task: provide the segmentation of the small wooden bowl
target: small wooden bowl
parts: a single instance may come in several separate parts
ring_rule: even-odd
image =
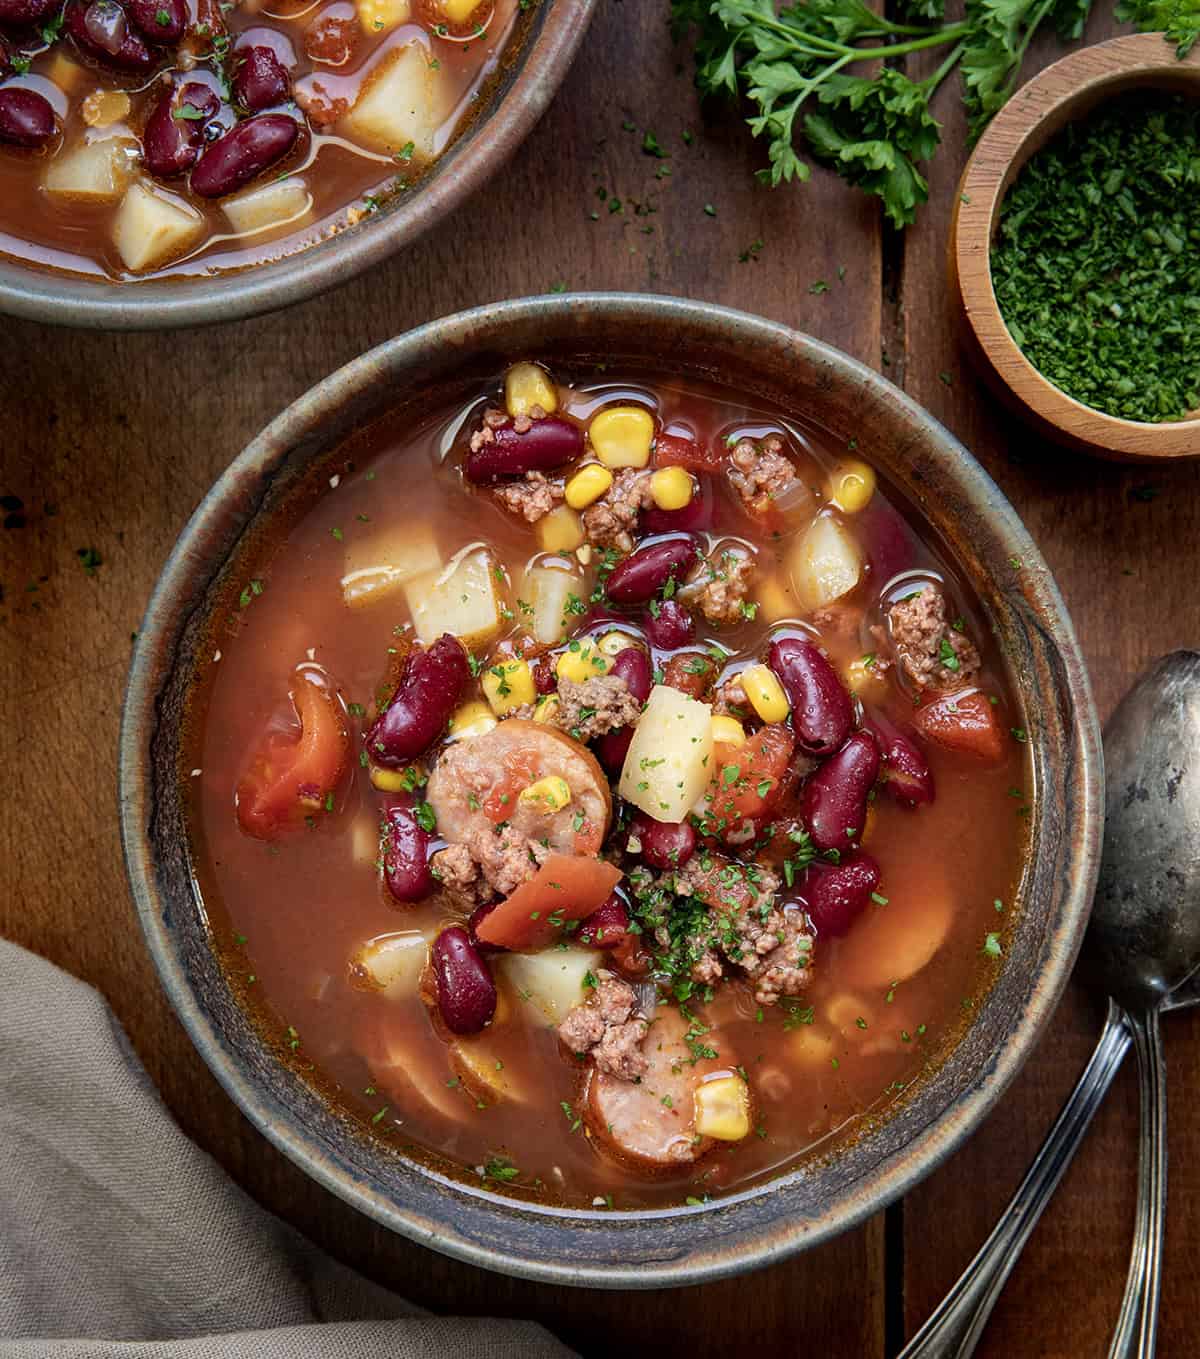
[[[1180,421],[1143,423],[1107,415],[1072,398],[1048,380],[1029,361],[1015,343],[1000,312],[990,273],[990,250],[1004,196],[1026,161],[1068,123],[1082,118],[1111,97],[1141,88],[1157,88],[1200,97],[1200,44],[1182,61],[1160,33],[1123,37],[1083,49],[1055,63],[1022,87],[993,119],[965,167],[956,198],[949,253],[950,280],[960,296],[968,323],[968,338],[985,377],[1003,399],[1051,439],[1086,452],[1117,460],[1146,461],[1200,456],[1200,411]]]

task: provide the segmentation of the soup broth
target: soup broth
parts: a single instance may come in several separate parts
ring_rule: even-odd
[[[188,768],[197,876],[216,940],[236,985],[288,1057],[315,1072],[345,1111],[379,1137],[504,1191],[555,1205],[636,1209],[708,1200],[834,1148],[886,1114],[950,1049],[1000,965],[1024,860],[1030,786],[1019,713],[981,608],[921,524],[905,516],[858,451],[714,386],[521,366],[476,400],[407,428],[382,427],[244,570],[195,690]],[[680,553],[678,569],[644,579],[654,551]],[[430,692],[437,707],[428,741],[413,731]],[[321,728],[331,733],[326,763],[312,753]],[[562,448],[530,455],[528,438]]]

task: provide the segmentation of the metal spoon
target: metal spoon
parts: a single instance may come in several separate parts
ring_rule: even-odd
[[[1083,956],[1085,979],[1110,997],[1105,1024],[1094,1054],[999,1223],[941,1304],[901,1353],[900,1359],[964,1359],[973,1353],[992,1309],[1018,1257],[1071,1160],[1131,1044],[1137,1046],[1141,1079],[1142,1136],[1139,1154],[1139,1198],[1129,1276],[1109,1359],[1153,1356],[1156,1340],[1166,1176],[1165,1103],[1159,1013],[1200,1003],[1200,909],[1200,653],[1179,650],[1150,667],[1121,703],[1105,730],[1107,808],[1100,880]]]

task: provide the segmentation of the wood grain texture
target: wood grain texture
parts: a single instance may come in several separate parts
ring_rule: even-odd
[[[967,141],[957,101],[943,94],[944,146],[931,175],[931,200],[923,219],[906,236],[894,344],[904,387],[964,440],[998,482],[1044,552],[1075,622],[1102,717],[1106,719],[1137,672],[1165,651],[1200,644],[1200,614],[1194,584],[1194,543],[1200,527],[1200,465],[1179,463],[1146,468],[1099,462],[1040,439],[988,395],[959,345],[959,319],[946,272],[947,229]],[[983,1359],[1035,1354],[1050,1359],[1105,1354],[1123,1290],[1134,1212],[1137,1116],[1136,1078],[1130,1060],[1001,1298],[978,1354]],[[1050,1031],[998,1109],[968,1145],[903,1202],[905,1324],[909,1334],[920,1325],[983,1241],[1019,1181],[1089,1056],[1101,1029],[1103,1007],[1074,982]],[[1161,1359],[1194,1355],[1200,1171],[1188,1150],[1200,1129],[1189,1095],[1200,1075],[1200,1018],[1193,1013],[1166,1020],[1171,1116],[1167,1261],[1159,1349]],[[1057,59],[1063,48],[1051,40],[1030,53],[1031,71]],[[1098,8],[1085,38],[1097,42],[1118,30]]]
[[[767,1353],[803,1342],[829,1354],[880,1355],[884,1344],[883,1227],[878,1219],[813,1256],[688,1296],[601,1293],[535,1287],[465,1267],[394,1238],[313,1184],[257,1135],[215,1085],[168,1010],[143,949],[124,876],[116,830],[116,740],[130,641],[160,566],[191,511],[218,472],[282,406],[362,350],[425,320],[468,306],[563,286],[687,294],[756,311],[817,333],[870,363],[878,356],[881,300],[879,233],[874,207],[830,177],[799,194],[775,194],[754,184],[747,166],[758,153],[734,116],[706,128],[697,109],[688,54],[672,48],[660,3],[608,0],[549,115],[495,183],[402,258],[330,296],[286,313],[231,327],[157,336],[76,334],[7,321],[0,330],[1,492],[23,499],[27,524],[0,536],[0,761],[9,782],[0,827],[0,933],[44,954],[105,992],[176,1118],[254,1197],[349,1262],[435,1311],[536,1316],[586,1353],[651,1353],[670,1345],[699,1357],[727,1353],[730,1342]],[[662,161],[640,150],[648,128],[671,154]],[[89,577],[75,553],[94,547],[103,564]],[[758,239],[761,259],[738,261]],[[809,293],[818,278],[832,283],[829,293]]]
[[[962,299],[968,342],[977,347],[976,363],[1002,400],[1035,421],[1040,434],[1074,449],[1116,459],[1147,462],[1200,455],[1200,418],[1149,424],[1117,418],[1080,403],[1040,374],[1013,340],[996,300],[989,263],[1003,198],[1029,159],[1070,122],[1086,117],[1108,99],[1148,88],[1200,95],[1200,47],[1181,60],[1159,34],[1133,34],[1075,50],[1030,80],[991,121],[968,161],[951,204],[949,259],[952,292]]]

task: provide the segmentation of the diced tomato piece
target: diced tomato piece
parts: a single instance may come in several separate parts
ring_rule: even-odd
[[[693,895],[718,912],[739,913],[761,903],[765,899],[758,885],[760,870],[758,864],[733,861],[716,852],[698,851],[688,863],[688,876]]]
[[[558,941],[566,923],[586,918],[605,902],[623,876],[615,866],[599,859],[551,853],[533,877],[521,885],[477,924],[477,936],[482,942],[521,952],[537,952]]]
[[[267,736],[237,787],[235,800],[238,820],[243,832],[267,840],[280,831],[304,826],[307,818],[323,810],[328,795],[335,790],[349,765],[350,737],[341,704],[325,672],[316,665],[302,665],[295,670],[289,694],[301,728],[298,740],[278,732]]]
[[[960,693],[941,695],[915,712],[915,722],[920,732],[930,741],[948,750],[976,757],[997,764],[1004,757],[1004,738],[997,714],[997,705],[978,689]]]
[[[693,473],[711,473],[719,471],[725,466],[726,452],[724,448],[669,434],[659,434],[655,440],[654,459],[656,467],[680,466]]]
[[[739,747],[718,743],[714,747],[715,772],[707,793],[703,829],[717,834],[727,841],[746,839],[746,822],[764,816],[782,797],[795,743],[792,731],[780,722],[761,727]]]

